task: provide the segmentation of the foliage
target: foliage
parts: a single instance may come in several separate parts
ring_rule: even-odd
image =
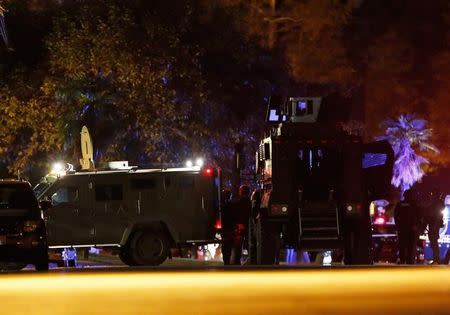
[[[346,122],[347,128],[360,132],[363,125],[368,139],[380,133],[379,122],[411,111],[427,120],[433,131],[430,139],[443,152],[439,156],[422,153],[432,163],[448,163],[450,159],[448,124],[450,112],[446,109],[450,99],[450,6],[447,0],[435,0],[424,6],[421,0],[380,2],[375,1],[307,0],[223,0],[217,1],[189,0],[122,1],[118,0],[36,1],[10,0],[5,4],[9,43],[14,51],[0,45],[0,111],[1,115],[0,165],[8,164],[11,174],[20,169],[28,171],[53,157],[78,161],[78,135],[81,125],[87,124],[93,134],[97,160],[128,159],[131,163],[178,162],[195,155],[203,155],[221,166],[231,169],[234,142],[250,143],[245,149],[250,158],[255,143],[262,133],[265,103],[269,94],[326,96],[336,92],[344,94],[353,108],[351,120],[365,122],[359,126]]]
[[[238,7],[241,18],[241,29],[249,35],[257,37],[262,45],[274,50],[274,56],[279,55],[286,60],[290,68],[290,72],[297,81],[304,82],[309,84],[344,85],[350,84],[354,78],[354,72],[351,64],[347,58],[345,44],[343,40],[344,30],[349,21],[353,8],[352,3],[325,0],[303,1],[290,0],[286,1],[271,0],[257,1],[222,0],[218,2],[227,7]]]
[[[230,141],[255,140],[254,134],[260,132],[261,119],[247,118],[249,114],[260,113],[260,109],[254,110],[264,100],[260,90],[261,70],[254,55],[260,52],[232,30],[219,41],[211,30],[221,31],[224,24],[231,20],[231,16],[221,13],[220,25],[212,16],[202,17],[199,10],[187,2],[175,1],[174,7],[166,8],[162,2],[155,6],[145,2],[108,1],[81,1],[61,6],[45,43],[48,58],[42,60],[40,72],[24,66],[24,73],[10,80],[13,84],[4,87],[12,97],[3,99],[4,104],[14,103],[19,94],[23,111],[20,106],[4,105],[4,110],[14,113],[2,130],[3,134],[12,134],[0,144],[2,161],[8,163],[11,174],[19,169],[28,171],[30,165],[36,166],[35,159],[61,158],[76,164],[79,156],[79,132],[82,125],[88,125],[93,136],[96,161],[127,159],[133,164],[163,164],[180,163],[191,156],[203,156],[211,162],[230,170],[234,143]],[[55,139],[48,143],[48,138],[24,138],[14,141],[13,136],[26,129],[37,130],[44,119],[49,123],[48,131]],[[13,127],[17,115],[25,116],[20,130]],[[19,161],[12,152],[22,152],[21,146],[29,148],[26,154],[20,153],[23,158]],[[24,94],[18,86],[19,81],[31,86]],[[172,19],[181,23],[173,23]]]
[[[429,163],[428,159],[416,153],[416,151],[422,152],[427,151],[439,152],[437,148],[428,141],[433,133],[431,129],[426,128],[427,121],[417,118],[413,114],[400,115],[397,119],[388,119],[382,124],[386,131],[384,136],[378,137],[379,140],[388,140],[394,150],[395,160],[393,172],[392,184],[400,189],[401,195],[424,176],[424,172],[421,165]]]

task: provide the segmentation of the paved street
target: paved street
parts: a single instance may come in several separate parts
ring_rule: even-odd
[[[183,269],[168,268],[136,269],[117,267],[100,270],[56,270],[42,274],[26,272],[0,275],[0,296],[3,314],[201,314],[287,314],[291,313],[326,314],[378,314],[382,313],[399,314],[448,314],[450,310],[450,270],[446,267],[431,267],[351,268],[274,268],[252,269],[220,268],[216,267]]]

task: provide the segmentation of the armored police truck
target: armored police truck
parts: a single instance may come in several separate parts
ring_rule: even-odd
[[[371,223],[369,213],[369,205],[372,200],[382,199],[389,192],[393,155],[390,145],[386,142],[364,144],[359,136],[350,134],[329,121],[321,121],[321,108],[322,98],[312,97],[295,97],[282,102],[277,97],[277,102],[272,98],[268,109],[267,120],[272,126],[267,137],[262,140],[256,155],[256,167],[259,190],[254,194],[253,219],[250,223],[249,235],[251,259],[253,263],[264,264],[272,264],[277,263],[281,246],[289,246],[306,251],[343,250],[345,264],[366,264],[371,262]]]
[[[49,248],[56,249],[86,247],[114,247],[119,249],[121,261],[129,265],[159,265],[170,255],[170,249],[187,244],[201,244],[218,242],[215,238],[220,218],[220,170],[212,167],[196,167],[157,169],[145,169],[128,166],[126,161],[120,168],[116,166],[103,169],[61,172],[47,175],[34,189],[39,200],[48,205],[44,211],[44,215],[47,225]]]

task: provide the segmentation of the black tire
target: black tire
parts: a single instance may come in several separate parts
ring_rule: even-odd
[[[256,221],[256,263],[259,265],[273,265],[278,264],[279,246],[278,247],[279,239],[279,233],[277,233],[277,225],[274,223],[268,222],[265,218],[261,218]]]
[[[170,250],[170,243],[168,237],[163,233],[150,230],[141,230],[134,233],[130,242],[130,256],[131,260],[135,265],[144,266],[156,266],[161,264],[168,258]]]
[[[34,263],[35,269],[37,271],[48,271],[49,269],[49,260],[47,250],[46,250],[39,256],[41,256],[38,260],[38,261]]]
[[[130,250],[131,249],[127,246],[125,246],[120,249],[119,256],[120,260],[125,264],[129,266],[134,266],[137,264],[132,260]]]

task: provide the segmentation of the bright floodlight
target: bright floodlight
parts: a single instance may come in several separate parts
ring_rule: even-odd
[[[191,160],[187,160],[189,161],[186,161],[186,166],[188,167],[192,167],[193,166],[193,162]]]
[[[53,164],[52,168],[51,173],[57,176],[62,176],[66,175],[66,171],[64,163],[60,162],[57,162]]]
[[[60,173],[60,172],[64,171],[64,167],[63,163],[59,162],[57,162],[53,164],[52,171],[56,173]]]
[[[203,159],[202,158],[198,158],[196,161],[196,166],[202,167],[204,163]]]

